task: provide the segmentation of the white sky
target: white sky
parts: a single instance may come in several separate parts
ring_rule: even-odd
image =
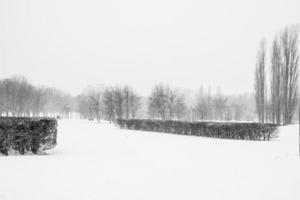
[[[237,0],[209,0],[205,1],[197,0],[153,0],[149,1],[137,0],[111,0],[107,1],[75,0],[0,0],[0,79],[16,74],[25,75],[33,84],[55,86],[73,94],[77,94],[88,85],[101,83],[106,85],[123,84],[128,84],[146,96],[157,82],[167,82],[177,87],[196,89],[202,85],[216,87],[220,87],[223,92],[229,94],[251,92],[253,88],[253,76],[255,60],[259,39],[266,37],[269,45],[274,34],[288,24],[298,24],[300,20],[300,0],[251,0],[247,1]]]

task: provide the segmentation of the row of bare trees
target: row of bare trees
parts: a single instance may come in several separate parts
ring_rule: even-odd
[[[217,120],[224,121],[248,121],[253,120],[253,109],[251,109],[252,103],[251,105],[252,98],[250,95],[230,96],[222,95],[220,91],[213,95],[210,88],[206,93],[203,87],[201,87],[195,101],[192,103],[187,103],[186,95],[178,89],[172,87],[168,85],[159,84],[154,87],[150,96],[148,99],[148,116],[153,119],[172,120],[209,121]]]
[[[291,26],[284,29],[284,30],[277,34],[272,43],[270,55],[270,94],[267,93],[267,53],[265,40],[261,41],[257,56],[257,60],[255,74],[255,92],[256,108],[259,121],[263,123],[267,120],[279,124],[290,124],[292,121],[296,110],[298,99],[298,88],[299,60],[298,39],[299,31],[297,26]]]
[[[224,121],[233,120],[251,120],[251,110],[247,109],[250,101],[243,97],[237,99],[233,97],[222,95],[220,91],[215,95],[211,94],[210,89],[206,92],[201,88],[196,100],[191,103],[190,98],[184,91],[164,84],[157,84],[153,89],[151,95],[147,98],[143,98],[128,86],[105,87],[100,85],[88,88],[82,92],[79,96],[73,97],[55,88],[43,87],[36,87],[31,84],[23,77],[15,77],[7,79],[0,80],[0,111],[1,115],[10,116],[49,116],[54,117],[59,116],[67,118],[77,112],[81,118],[86,119],[107,120],[111,122],[118,118],[123,119],[135,118],[137,117],[167,120],[220,120]]]
[[[43,87],[36,87],[31,84],[26,78],[22,77],[14,77],[6,79],[0,80],[0,115],[5,116],[37,116],[50,116],[63,115],[68,116],[71,109],[70,106],[71,97],[57,89],[53,88]]]
[[[212,95],[210,88],[206,93],[202,87],[201,87],[198,95],[196,104],[195,109],[195,119],[203,121],[217,120],[224,121],[248,121],[252,120],[251,105],[251,98],[246,95],[241,95],[236,97],[230,96],[222,95],[219,90],[216,95]]]
[[[110,87],[105,88],[101,86],[93,89],[89,89],[81,94],[83,95],[78,96],[78,111],[81,117],[87,119],[97,119],[99,122],[102,118],[111,122],[118,118],[122,119],[123,118],[135,118],[137,114],[138,110],[140,106],[140,101],[141,97],[134,92],[133,89],[128,86],[120,87],[122,86]]]

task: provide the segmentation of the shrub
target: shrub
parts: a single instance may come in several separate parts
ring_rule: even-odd
[[[269,140],[277,135],[277,126],[274,124],[248,123],[228,123],[206,122],[195,122],[173,121],[150,120],[144,119],[117,119],[116,123],[122,128],[134,130],[138,130],[160,132],[187,135],[201,136],[219,138],[230,139],[253,140]]]
[[[21,154],[24,154],[30,151],[35,154],[41,151],[47,150],[56,147],[57,129],[57,120],[50,118],[34,118],[4,117],[0,117],[0,153],[7,155],[12,150],[17,152]]]

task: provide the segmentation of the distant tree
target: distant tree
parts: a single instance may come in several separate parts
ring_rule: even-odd
[[[0,114],[8,116],[20,116],[24,117],[41,116],[55,116],[59,114],[69,116],[72,108],[70,105],[71,96],[55,88],[50,88],[46,87],[40,88],[33,86],[25,77],[19,76],[13,76],[15,77],[0,80]]]
[[[206,121],[207,120],[212,119],[214,118],[213,107],[213,100],[211,92],[211,87],[209,87],[207,92],[206,96],[205,100],[206,98],[207,113]]]
[[[6,113],[7,117],[10,113],[10,115],[15,116],[29,116],[32,112],[33,103],[34,87],[28,82],[26,78],[22,77],[13,77],[11,78],[2,80],[0,84],[1,102],[2,111]]]
[[[33,103],[32,107],[33,115],[36,116],[41,116],[39,115],[43,112],[45,104],[46,104],[47,100],[46,98],[45,100],[45,95],[43,89],[41,88],[35,88],[33,92],[33,99],[32,103]]]
[[[80,115],[80,118],[85,119],[89,119],[93,118],[93,110],[91,106],[90,105],[89,99],[87,95],[82,94],[77,97],[77,111]]]
[[[104,112],[108,119],[110,123],[115,120],[115,111],[114,96],[114,92],[113,88],[109,87],[110,88],[106,88],[103,95]]]
[[[124,106],[125,118],[127,119],[131,118],[135,118],[137,112],[140,107],[140,98],[133,90],[133,89],[128,86],[126,86],[123,88]]]
[[[101,118],[101,101],[102,103],[101,92],[99,91],[90,91],[88,94],[88,105],[93,114],[98,122],[100,122]]]
[[[185,98],[183,94],[179,94],[176,99],[173,107],[174,112],[173,110],[175,116],[178,120],[182,120],[185,116],[187,109],[186,103],[185,102]]]
[[[128,119],[129,119],[130,115],[131,102],[131,98],[132,92],[130,88],[128,87],[130,86],[126,86],[123,88],[124,102],[124,106],[125,118]]]
[[[71,106],[70,107],[71,96],[62,91],[58,89],[54,88],[45,87],[44,90],[45,97],[47,100],[47,102],[44,107],[44,115],[48,116],[55,117],[58,115],[62,116],[63,117],[69,117]]]
[[[228,103],[228,99],[227,99],[226,103],[225,107],[226,105],[225,110],[225,118],[224,116],[225,120],[225,121],[229,121],[233,120],[233,109],[232,105]]]
[[[13,107],[14,107],[13,103],[14,103],[13,90],[14,90],[13,83],[10,79],[5,79],[1,81],[1,93],[0,91],[1,97],[1,102],[2,112],[5,113],[6,116],[9,116],[10,113],[13,113]]]
[[[178,95],[178,92],[174,89],[169,86],[167,86],[164,90],[166,91],[164,91],[166,98],[166,104],[167,106],[168,114],[167,118],[171,120],[173,119],[175,110],[174,109],[177,99]]]
[[[130,98],[130,110],[131,116],[132,118],[136,118],[137,113],[141,105],[141,97],[135,93],[133,92],[132,91]]]
[[[257,59],[255,73],[255,92],[256,108],[258,116],[259,122],[260,122],[264,123],[265,117],[265,111],[266,91],[266,43],[263,39],[260,43],[259,49],[257,55]]]
[[[180,93],[178,89],[173,88],[170,86],[161,84],[157,84],[153,89],[150,98],[149,96],[148,107],[148,112],[151,117],[158,119],[164,120],[169,119],[167,120],[172,120],[176,118],[178,119],[182,119],[183,118],[187,108],[186,108],[184,95]]]
[[[149,101],[148,107],[149,115],[155,118],[161,119],[164,120],[166,119],[167,107],[167,96],[165,86],[162,84],[158,84],[160,85],[157,85],[153,88]]]
[[[222,120],[226,120],[226,114],[227,102],[227,98],[222,95],[221,94],[220,92],[214,99],[214,102],[213,106],[214,104],[215,115],[215,119]]]
[[[241,121],[243,117],[244,113],[244,105],[240,103],[235,103],[230,106],[232,106],[233,114],[233,119],[236,121]]]
[[[124,110],[124,102],[125,104],[124,97],[122,87],[116,87],[113,89],[114,101],[115,113],[118,119],[122,119],[123,118]]]
[[[207,120],[209,116],[209,108],[210,110],[209,106],[208,95],[207,96],[204,94],[204,90],[202,86],[201,88],[198,95],[196,109],[197,116],[199,117],[201,121]]]

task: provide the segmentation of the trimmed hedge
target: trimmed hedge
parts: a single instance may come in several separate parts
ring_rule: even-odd
[[[116,123],[122,128],[134,130],[137,130],[170,133],[184,135],[202,136],[209,137],[229,139],[254,140],[269,140],[277,136],[277,125],[273,124],[249,123],[229,123],[207,122],[195,122],[173,121],[150,120],[142,119],[117,119]]]
[[[0,117],[0,154],[8,155],[10,151],[15,151],[21,154],[24,154],[31,151],[32,153],[36,154],[39,152],[54,148],[57,144],[56,140],[57,138],[57,123],[56,119],[48,118],[31,118],[9,117]]]

